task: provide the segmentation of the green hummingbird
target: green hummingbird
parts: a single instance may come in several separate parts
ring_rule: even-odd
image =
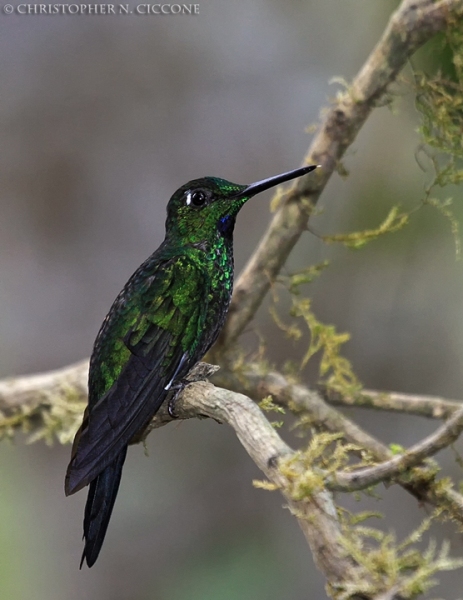
[[[174,193],[167,206],[166,235],[161,245],[133,274],[115,300],[98,333],[90,360],[89,381],[89,400],[82,424],[75,438],[65,481],[65,494],[70,495],[90,484],[84,516],[84,548],[80,567],[85,559],[89,568],[95,563],[102,546],[118,490],[128,444],[145,429],[166,398],[173,395],[191,369],[211,347],[223,326],[231,298],[233,285],[233,233],[236,216],[248,199],[269,188],[311,172],[316,165],[304,167],[248,185],[239,185],[216,177],[206,177],[188,182]]]

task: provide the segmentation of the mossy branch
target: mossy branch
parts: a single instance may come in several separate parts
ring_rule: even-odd
[[[399,476],[451,444],[457,439],[463,430],[463,406],[451,416],[449,420],[434,433],[399,455],[394,456],[389,460],[374,466],[368,467],[351,472],[336,472],[333,481],[327,481],[327,488],[333,491],[347,492],[365,489],[376,484]]]
[[[316,172],[298,180],[291,188],[275,214],[259,245],[245,267],[237,282],[227,322],[216,349],[216,355],[230,349],[256,312],[299,238],[306,229],[312,210],[348,147],[352,144],[367,119],[414,52],[433,36],[463,17],[463,0],[404,0],[390,19],[380,40],[347,90],[338,96],[334,104],[327,112],[323,122],[308,151],[305,162],[323,165]]]
[[[342,433],[344,440],[368,451],[374,461],[382,463],[394,457],[392,450],[365,431],[347,417],[325,402],[321,395],[316,391],[289,380],[280,373],[263,368],[257,364],[248,364],[237,373],[221,370],[214,377],[214,382],[222,386],[248,395],[259,400],[270,395],[274,402],[300,415],[301,422],[311,426],[317,431],[324,431],[335,434]],[[412,473],[397,476],[395,481],[420,501],[444,510],[449,517],[463,525],[463,496],[454,489],[448,480],[437,478],[436,470],[426,466],[421,466]],[[373,392],[378,395],[377,404],[384,393]],[[409,395],[415,402],[420,396]],[[407,394],[401,394],[402,399],[406,398]],[[424,397],[424,401],[428,401],[428,397]]]
[[[55,436],[62,443],[70,443],[82,421],[82,416],[88,401],[88,359],[61,369],[41,374],[36,374],[0,380],[0,437],[12,437],[17,429],[28,432],[33,431],[31,441],[43,439],[50,444]]]
[[[339,471],[338,478],[333,469],[346,467],[347,452],[358,449],[358,445],[339,446],[331,455],[329,469],[317,467],[318,461],[327,464],[324,456],[329,445],[352,428],[339,426],[341,433],[314,436],[306,451],[295,452],[281,438],[255,403],[244,394],[217,387],[205,381],[195,381],[196,377],[210,374],[201,364],[191,376],[192,382],[176,399],[175,410],[178,418],[207,417],[229,424],[252,459],[269,480],[262,485],[268,489],[278,489],[285,497],[288,507],[297,519],[312,551],[316,563],[327,579],[330,595],[339,600],[379,600],[392,590],[425,589],[431,585],[430,575],[445,568],[457,568],[460,564],[446,555],[430,553],[429,559],[408,567],[406,577],[399,568],[405,558],[398,548],[392,548],[388,537],[373,555],[359,538],[363,533],[345,525],[340,519],[329,489],[351,489],[358,488],[357,472]],[[21,415],[29,430],[34,427],[46,432],[55,406],[60,407],[61,429],[57,421],[52,419],[52,432],[65,442],[72,436],[76,412],[80,412],[86,398],[87,360],[75,365],[48,373],[0,381],[0,409],[6,420]],[[273,399],[300,411],[302,402],[307,411],[306,396],[313,393],[319,406],[325,404],[319,396],[299,385],[290,385],[279,373],[254,375],[248,370],[247,374],[227,375],[235,378],[235,387],[246,387],[257,395],[271,391]],[[404,468],[409,468],[455,439],[463,425],[463,410],[459,410],[433,437],[423,441],[420,448],[386,463],[370,468],[377,471],[383,468],[383,472],[374,482],[390,478]],[[386,551],[396,560],[395,578],[384,577],[377,571],[368,556],[382,557]],[[150,430],[165,425],[173,420],[164,404],[153,421]],[[326,429],[327,422],[319,412],[319,427]],[[443,494],[440,498],[440,511],[447,507]],[[365,476],[365,469],[362,473],[364,486],[373,482]],[[459,515],[452,513],[453,518],[463,518],[463,503]],[[18,418],[15,426],[20,428],[22,420]],[[325,405],[328,413],[335,410]]]
[[[12,436],[15,430],[33,432],[30,441],[42,439],[50,443],[55,436],[62,443],[70,442],[79,424],[87,399],[88,361],[83,361],[74,365],[44,374],[24,376],[0,381],[0,436]],[[336,434],[341,433],[345,440],[368,451],[376,462],[384,463],[394,458],[392,451],[345,416],[327,404],[319,393],[302,385],[292,383],[279,373],[264,370],[258,365],[250,364],[236,375],[224,369],[214,376],[214,381],[224,387],[260,400],[271,396],[274,402],[287,408],[300,415],[302,422],[309,423],[318,430]],[[405,477],[398,474],[396,481],[421,501],[445,509],[451,517],[463,524],[463,497],[447,482],[436,479],[436,471],[422,465],[411,477],[408,472]],[[432,400],[428,397],[401,394],[399,398],[407,411],[409,404],[423,404],[430,414]],[[450,416],[459,405],[439,398],[435,413],[440,414],[444,406],[449,412],[441,416]],[[389,409],[390,399],[388,394],[369,391],[370,397],[375,396],[375,405],[379,408],[384,400],[384,408]],[[433,454],[432,445],[430,451],[423,454],[420,459]],[[390,471],[384,478],[391,477]]]

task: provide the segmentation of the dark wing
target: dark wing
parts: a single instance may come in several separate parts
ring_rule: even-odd
[[[207,297],[203,272],[188,257],[180,256],[158,264],[148,273],[142,267],[136,272],[114,304],[96,341],[90,369],[89,407],[74,444],[73,453],[66,477],[66,494],[72,494],[88,484],[117,457],[135,435],[144,429],[162,404],[174,379],[183,377],[200,358],[201,339],[207,310]]]

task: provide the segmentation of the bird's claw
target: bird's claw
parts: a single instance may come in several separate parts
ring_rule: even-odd
[[[177,419],[178,417],[175,412],[175,399],[174,397],[169,400],[167,408],[169,416],[173,419]]]
[[[174,382],[170,388],[172,394],[168,402],[167,408],[169,416],[173,419],[178,419],[179,417],[175,411],[175,402],[178,396],[183,390],[187,386],[192,383],[205,380],[218,370],[218,366],[202,362],[199,362],[193,367],[185,377],[185,378]]]
[[[177,419],[180,417],[176,414],[175,407],[175,402],[179,395],[188,384],[189,382],[181,380],[176,382],[172,386],[170,390],[171,391],[171,395],[168,401],[167,408],[169,416],[173,419]]]

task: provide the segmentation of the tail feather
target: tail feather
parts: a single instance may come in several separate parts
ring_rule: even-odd
[[[85,544],[80,565],[80,569],[85,559],[88,567],[92,567],[97,559],[103,543],[120,484],[122,469],[126,456],[127,450],[126,446],[109,465],[90,483],[88,496],[85,509],[84,520],[84,534]]]

